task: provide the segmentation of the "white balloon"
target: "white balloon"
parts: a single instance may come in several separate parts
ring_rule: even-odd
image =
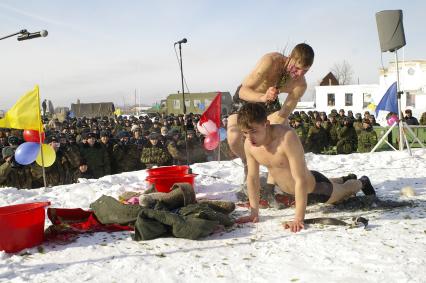
[[[207,136],[208,135],[211,133],[217,132],[217,127],[215,123],[211,120],[208,120],[201,125],[199,120],[198,124],[197,122],[197,128],[200,133]]]
[[[197,128],[200,133],[204,135],[207,135],[208,134],[206,129],[202,126],[200,124],[200,120],[197,124]]]

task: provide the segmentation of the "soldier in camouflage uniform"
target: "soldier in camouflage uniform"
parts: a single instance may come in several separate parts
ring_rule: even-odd
[[[370,115],[368,119],[369,119],[372,127],[378,126],[379,128],[380,124],[377,123],[375,118],[374,115]]]
[[[160,135],[161,131],[161,126],[160,122],[156,121],[155,121],[149,131],[152,133],[159,133]]]
[[[355,118],[353,125],[358,136],[361,131],[362,131],[363,127],[363,122],[362,118],[361,113],[356,113]]]
[[[325,112],[321,112],[319,115],[322,121],[321,124],[322,128],[324,128],[327,133],[327,146],[331,145],[330,144],[330,133],[332,125],[330,121],[329,121]]]
[[[310,116],[308,115],[303,111],[301,111],[300,116],[302,119],[303,124],[305,128],[305,129],[309,129],[312,126],[314,126],[314,124]]]
[[[307,150],[306,145],[307,135],[307,131],[302,122],[302,121],[301,117],[296,117],[294,120],[294,128],[298,136],[305,151]]]
[[[206,162],[207,160],[206,152],[200,140],[196,135],[194,130],[188,130],[187,133],[188,153],[189,151],[188,157],[189,155],[189,164],[197,163]],[[186,157],[186,150],[185,141],[182,140],[178,142],[178,146],[179,146],[184,149],[185,155]]]
[[[175,129],[176,130],[181,134],[182,134],[184,130],[183,131],[183,127],[182,125],[177,117],[175,117],[173,121],[173,123],[171,127],[171,130]]]
[[[104,148],[108,155],[108,156],[111,163],[113,158],[113,149],[115,142],[111,139],[111,135],[109,131],[107,130],[103,130],[105,131],[101,131],[100,135],[100,139],[99,141],[100,145]],[[112,169],[112,163],[110,165]]]
[[[149,137],[149,142],[150,142],[147,146],[143,148],[141,156],[141,161],[148,169],[154,166],[160,166],[171,165],[172,158],[168,152],[159,141],[159,135],[161,134],[155,133],[151,133]]]
[[[344,118],[343,119],[343,127],[339,129],[338,136],[338,141],[336,146],[337,152],[337,154],[349,154],[357,151],[357,143],[358,145],[357,135],[355,130],[353,126],[353,123],[351,119],[347,117],[346,117]]]
[[[88,163],[89,169],[90,167],[95,178],[99,178],[111,174],[111,163],[110,158],[105,148],[100,145],[96,140],[96,136],[90,132],[87,136],[87,144],[84,144],[81,148],[81,155]]]
[[[142,165],[140,162],[140,152],[137,147],[137,145],[129,143],[131,135],[128,131],[122,131],[118,133],[119,142],[114,145],[113,149],[112,160],[113,160],[112,165],[112,173],[115,174],[126,172],[134,171],[142,169]]]
[[[1,154],[3,148],[7,146],[8,146],[7,139],[7,138],[3,131],[2,133],[0,130],[0,154]],[[2,156],[0,155],[0,166],[4,161],[4,160]]]
[[[54,163],[50,167],[45,167],[46,183],[48,187],[54,186],[61,185],[65,184],[66,178],[65,170],[69,170],[69,167],[63,153],[60,149],[60,145],[59,140],[55,136],[51,136],[46,138],[45,142],[51,146],[55,150],[56,156]],[[31,167],[31,172],[33,179],[33,188],[43,187],[44,185],[42,170],[42,167],[36,163],[33,163]],[[71,182],[71,178],[69,181]]]
[[[14,148],[7,146],[2,149],[2,153],[3,159],[2,163],[0,166],[0,187],[14,187],[20,189],[32,189],[32,181],[31,172],[29,166],[21,165],[17,163],[14,159]]]
[[[420,119],[419,124],[422,125],[426,125],[426,112],[423,112]]]
[[[336,146],[338,139],[338,133],[341,127],[339,122],[337,121],[336,116],[335,114],[329,114],[328,116],[331,124],[331,127],[329,133],[330,134],[329,137],[330,137],[329,144],[331,146]]]
[[[336,118],[341,125],[343,126],[343,123],[345,116],[346,118],[345,111],[344,109],[340,109],[338,115],[337,114]]]
[[[73,183],[77,183],[79,178],[92,179],[94,178],[93,175],[88,167],[87,161],[83,159],[81,159],[79,165],[79,166],[73,173]]]
[[[378,139],[377,137],[377,133],[373,130],[373,128],[369,119],[364,119],[363,122],[363,129],[358,136],[358,152],[362,153],[369,152],[370,152],[377,143]]]
[[[174,129],[173,129],[169,131],[169,136],[166,142],[166,147],[173,160],[173,162],[172,160],[173,165],[182,165],[186,164],[185,145],[180,143],[179,142],[180,139],[180,134],[178,130]]]
[[[328,146],[328,135],[324,128],[323,129],[321,125],[322,121],[320,117],[317,117],[317,119],[314,126],[310,126],[307,137],[306,146],[307,150],[314,153],[318,154],[322,152],[324,148]]]
[[[64,168],[64,172],[65,176],[64,184],[69,184],[73,183],[73,179],[72,172],[73,172],[78,168],[80,160],[80,153],[79,148],[76,144],[72,145],[68,142],[68,135],[64,134],[60,134],[59,139],[60,145],[59,150],[61,151],[62,155],[62,161],[61,161]]]

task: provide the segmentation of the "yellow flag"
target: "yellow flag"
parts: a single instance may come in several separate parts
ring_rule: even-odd
[[[34,89],[21,97],[13,107],[7,111],[4,118],[0,120],[0,128],[10,128],[40,131],[42,129],[41,124],[39,94],[39,88],[37,84]]]
[[[121,109],[119,108],[117,108],[114,112],[115,115],[120,116],[121,114]]]

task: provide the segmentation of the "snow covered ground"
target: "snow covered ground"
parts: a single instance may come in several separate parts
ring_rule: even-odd
[[[333,226],[310,225],[300,233],[294,234],[282,229],[281,222],[293,218],[294,208],[279,211],[271,209],[261,210],[261,223],[236,226],[228,232],[223,232],[198,241],[172,238],[166,238],[143,242],[132,242],[130,232],[100,233],[81,235],[77,241],[65,245],[43,244],[42,249],[32,248],[16,254],[0,253],[0,282],[221,282],[426,282],[426,151],[416,149],[412,158],[405,152],[382,152],[371,154],[357,154],[329,156],[306,154],[309,169],[319,171],[331,178],[352,172],[360,176],[369,175],[380,199],[403,200],[412,200],[415,206],[389,210],[341,211],[324,214],[328,207],[324,205],[308,206],[307,218],[325,216],[346,219],[359,215],[370,219],[368,229]],[[50,201],[52,207],[88,209],[90,203],[104,194],[116,197],[125,191],[141,190],[145,188],[146,171],[140,171],[109,176],[96,180],[82,180],[82,183],[35,190],[0,189],[0,206],[36,201]],[[218,199],[236,200],[235,194],[243,177],[241,165],[235,161],[195,164],[192,170],[198,174],[195,185],[197,196]],[[417,194],[413,197],[400,196],[400,189],[407,186],[412,187]],[[234,215],[243,215],[247,210],[239,207]],[[46,227],[51,224],[46,220]]]

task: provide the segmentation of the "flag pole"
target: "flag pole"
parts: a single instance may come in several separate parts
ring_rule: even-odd
[[[40,86],[36,85],[37,93],[37,98],[38,102],[37,105],[38,109],[37,109],[39,125],[39,138],[40,150],[42,165],[42,172],[44,185],[45,189],[47,187],[45,170],[44,163],[44,159],[42,137],[42,126],[41,115],[40,102],[39,87]]]
[[[219,141],[219,146],[218,157],[218,161],[220,164],[221,158],[221,142]],[[219,139],[220,141],[220,136],[219,134]]]

